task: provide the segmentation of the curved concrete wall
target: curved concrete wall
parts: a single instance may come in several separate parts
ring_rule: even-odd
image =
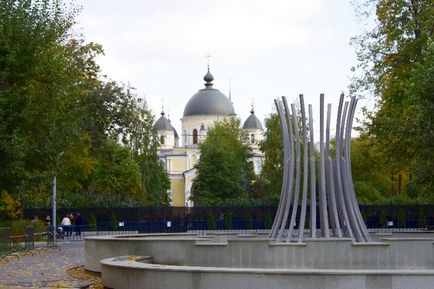
[[[177,266],[171,266],[122,261],[115,261],[111,259],[103,259],[102,264],[102,278],[105,287],[120,289],[139,288],[148,289],[235,289],[283,289],[381,289],[432,289],[434,282],[434,271],[394,270],[358,270],[290,269],[261,269],[201,267]]]
[[[374,269],[378,270],[393,269],[434,269],[433,240],[428,238],[385,238],[383,243],[360,243],[354,244],[348,239],[316,239],[308,240],[304,243],[274,243],[268,239],[252,236],[218,235],[201,237],[191,234],[165,234],[163,235],[153,235],[125,237],[96,237],[86,238],[85,247],[85,266],[87,270],[101,272],[101,266],[99,262],[101,259],[125,255],[147,255],[153,257],[154,263],[167,265],[217,267],[248,268],[323,269]]]

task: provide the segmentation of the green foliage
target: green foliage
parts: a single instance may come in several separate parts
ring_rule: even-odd
[[[0,170],[0,187],[12,194],[20,197],[27,192],[31,195],[34,185],[49,180],[58,166],[58,156],[69,147],[70,141],[80,136],[77,105],[81,94],[79,83],[82,74],[76,68],[71,51],[67,45],[68,31],[73,24],[76,10],[72,7],[67,10],[56,1],[42,0],[27,1],[7,0],[1,2],[0,7],[0,144],[0,159],[2,163]]]
[[[270,229],[272,226],[273,221],[272,218],[271,213],[268,211],[265,212],[264,223],[264,228],[266,229]]]
[[[239,120],[231,118],[226,120],[214,123],[213,127],[209,130],[206,140],[200,146],[201,157],[199,162],[196,166],[197,172],[197,176],[195,180],[195,189],[192,197],[196,206],[235,205],[248,200],[248,191],[250,183],[254,178],[253,167],[250,161],[251,153],[250,148],[242,140],[243,135],[240,126]]]
[[[217,226],[215,218],[213,214],[211,213],[213,212],[209,212],[207,218],[207,226],[208,230],[215,230]]]
[[[265,155],[265,162],[264,162],[261,174],[261,182],[265,196],[265,202],[268,204],[278,204],[280,196],[283,176],[283,144],[280,124],[278,115],[274,113],[269,116],[269,118],[265,119],[265,124],[266,128],[264,140],[260,144],[260,149]]]
[[[251,212],[248,212],[246,216],[245,224],[245,228],[248,229],[253,229],[253,216]]]
[[[391,169],[387,164],[381,149],[373,143],[368,134],[362,132],[360,136],[352,139],[351,146],[353,179],[358,200],[360,203],[373,204],[381,204],[386,203],[390,200],[386,197],[391,195],[391,188],[392,184],[390,180]]]
[[[111,229],[114,231],[118,229],[118,216],[113,212],[110,219]]]
[[[167,191],[170,187],[170,182],[164,169],[159,160],[157,153],[158,145],[157,132],[153,126],[154,118],[146,103],[136,99],[130,88],[122,87],[112,81],[100,86],[89,99],[87,107],[89,111],[87,128],[92,137],[94,154],[98,160],[95,171],[97,175],[102,167],[102,173],[94,177],[96,183],[89,183],[93,187],[99,187],[103,194],[120,197],[121,203],[130,204],[139,204],[168,205],[169,201]],[[118,139],[122,140],[124,147],[117,143]],[[98,181],[103,181],[106,185],[99,185]],[[116,192],[110,191],[110,187]]]
[[[386,214],[385,211],[381,211],[380,213],[379,220],[380,226],[383,228],[387,228],[388,226],[388,219]]]
[[[37,219],[39,220],[37,220],[16,219],[18,220],[13,220],[5,221],[0,223],[0,227],[10,227],[11,229],[11,235],[14,236],[20,235],[24,235],[26,226],[27,227],[34,227],[35,231],[35,233],[38,233],[47,231],[47,228],[43,220]]]
[[[359,37],[354,39],[360,63],[358,67],[361,71],[362,77],[355,79],[352,86],[353,92],[361,94],[367,91],[373,93],[377,97],[376,111],[364,111],[367,118],[365,125],[371,141],[377,147],[382,160],[389,168],[389,176],[403,175],[407,177],[406,181],[402,185],[407,197],[418,202],[428,203],[434,200],[432,192],[434,188],[433,166],[434,153],[431,147],[434,140],[434,97],[434,83],[434,45],[432,39],[434,31],[434,8],[431,1],[369,0],[367,3],[375,7],[376,25],[372,30]],[[396,187],[392,187],[392,193],[396,193]]]
[[[89,217],[88,223],[90,231],[91,230],[96,230],[97,221],[95,215],[91,214]]]
[[[21,215],[21,207],[20,202],[5,191],[2,191],[0,197],[0,220],[14,220],[20,217]]]
[[[93,193],[103,195],[115,195],[120,196],[122,201],[133,200],[144,200],[145,196],[142,187],[139,169],[137,164],[131,158],[129,150],[121,146],[117,143],[113,141],[107,141],[104,147],[101,147],[100,156],[96,164],[94,175],[95,181],[91,182],[95,189]]]
[[[398,227],[401,228],[405,228],[406,226],[406,214],[404,210],[399,210],[398,213],[397,217]]]
[[[136,124],[133,126],[131,136],[131,147],[135,156],[136,161],[139,165],[143,183],[149,200],[152,205],[161,206],[166,206],[170,204],[170,199],[167,192],[170,188],[170,181],[163,165],[159,159],[157,154],[159,143],[157,131],[154,125],[154,118],[145,102],[136,112]]]
[[[137,99],[131,88],[104,79],[94,58],[104,52],[100,44],[86,43],[81,39],[73,38],[69,31],[74,24],[78,9],[71,4],[61,4],[53,0],[5,0],[0,3],[0,163],[0,190],[4,190],[25,207],[49,207],[53,176],[57,176],[59,206],[148,204],[164,205],[168,203],[167,192],[169,181],[156,153],[157,141],[153,129],[153,117],[146,105]]]
[[[232,216],[232,212],[229,211],[224,214],[224,226],[226,230],[230,230],[233,229],[233,223]]]
[[[368,214],[366,210],[365,208],[365,210],[361,210],[361,212],[362,218],[365,223],[366,224],[367,224]]]
[[[419,212],[418,217],[418,227],[421,228],[426,228],[427,226],[427,221],[425,211],[421,209]]]
[[[434,197],[433,193],[434,187],[434,152],[432,148],[434,141],[434,80],[434,42],[430,40],[427,48],[423,50],[419,59],[411,68],[408,83],[404,91],[405,100],[403,104],[405,108],[403,112],[403,117],[408,121],[402,129],[404,129],[402,136],[408,146],[405,157],[408,162],[409,171],[412,175],[412,179],[408,188],[408,193],[413,197],[421,196],[429,202],[434,202]]]

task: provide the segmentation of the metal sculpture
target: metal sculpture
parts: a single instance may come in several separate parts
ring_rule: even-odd
[[[269,237],[274,239],[278,242],[301,242],[306,238],[337,238],[348,237],[357,242],[367,242],[371,240],[359,209],[352,180],[351,163],[351,151],[350,147],[352,124],[357,103],[356,98],[352,97],[350,101],[344,101],[344,94],[340,96],[336,120],[335,147],[334,159],[332,156],[330,142],[331,103],[327,105],[326,120],[324,124],[324,94],[320,94],[319,162],[315,161],[315,151],[312,106],[308,105],[308,128],[306,122],[306,115],[303,95],[299,95],[300,111],[297,112],[295,103],[288,106],[286,97],[275,101],[282,131],[284,154],[284,167],[282,187],[280,201]],[[309,234],[305,234],[306,220],[309,219],[310,229]],[[318,169],[318,189],[316,185],[316,165]],[[319,229],[316,221],[319,216]],[[295,228],[298,220],[298,229]],[[309,218],[307,214],[309,208]]]

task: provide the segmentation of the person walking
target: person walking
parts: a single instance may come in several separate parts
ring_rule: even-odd
[[[71,225],[69,233],[70,237],[72,235],[75,228],[75,219],[74,215],[70,212],[68,215],[69,220],[70,218]]]
[[[82,218],[80,213],[79,211],[76,215],[75,222],[75,233],[77,236],[81,236],[81,231],[83,223]]]
[[[64,231],[65,235],[69,235],[69,234],[71,231],[71,222],[68,216],[69,215],[64,215],[66,216],[62,219],[61,223],[62,229],[63,227],[63,233]]]

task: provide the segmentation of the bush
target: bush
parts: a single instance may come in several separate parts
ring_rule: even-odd
[[[361,212],[362,218],[365,224],[367,225],[368,214],[366,210],[361,210]]]
[[[245,228],[248,229],[253,229],[253,217],[251,212],[248,212],[246,218]]]
[[[425,212],[424,210],[420,210],[418,216],[418,227],[421,228],[426,228],[427,226],[427,221],[426,217]]]
[[[271,213],[268,211],[266,211],[265,216],[264,225],[264,229],[271,229],[272,225],[272,220]]]
[[[207,224],[208,230],[215,230],[216,228],[216,221],[213,214],[210,212],[209,211],[207,218]]]
[[[387,225],[388,221],[385,211],[381,211],[379,218],[380,227],[385,228],[387,228],[388,224]]]
[[[227,230],[231,230],[233,228],[232,219],[232,214],[231,212],[227,212],[224,214],[224,218],[225,228]]]
[[[111,216],[110,222],[111,226],[111,228],[114,232],[115,231],[118,229],[118,219],[117,215],[113,212]]]
[[[97,222],[95,215],[91,214],[88,221],[89,229],[92,230],[96,230],[96,226]]]
[[[11,220],[3,222],[0,223],[0,227],[9,227],[11,230],[11,236],[22,236],[17,238],[16,237],[12,239],[14,246],[18,246],[20,242],[24,242],[25,238],[25,228],[28,227],[34,227],[34,233],[39,233],[48,231],[47,230],[47,228],[43,220],[35,219],[37,220],[31,220],[20,219],[16,220]],[[36,241],[43,239],[42,235],[38,236],[34,236]]]
[[[399,209],[397,219],[399,229],[400,228],[405,228],[406,226],[406,215],[404,210],[400,210]]]
[[[21,205],[18,199],[13,198],[12,196],[5,191],[2,191],[0,195],[0,220],[12,220],[19,219],[22,215],[21,209]]]

